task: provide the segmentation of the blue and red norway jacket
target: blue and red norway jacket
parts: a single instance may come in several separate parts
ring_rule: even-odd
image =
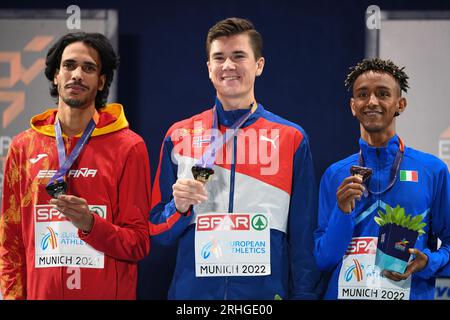
[[[267,111],[261,104],[240,128],[237,135],[218,151],[214,168],[214,179],[207,182],[208,199],[204,204],[194,206],[186,217],[176,211],[172,194],[172,186],[178,178],[192,178],[191,168],[208,147],[210,138],[206,133],[212,126],[213,113],[211,109],[175,124],[169,129],[163,143],[152,196],[152,208],[150,216],[150,228],[153,239],[163,244],[179,243],[176,266],[169,293],[169,299],[274,299],[277,294],[284,299],[317,299],[320,274],[313,257],[313,232],[317,223],[316,206],[316,191],[311,154],[307,136],[301,127]],[[270,214],[270,248],[271,274],[267,276],[239,276],[195,277],[195,215],[212,211],[224,213],[241,212],[262,212]],[[229,128],[248,110],[225,111],[217,99],[217,109],[220,131],[224,133]],[[263,147],[272,150],[263,157]]]
[[[359,155],[355,154],[330,166],[324,174],[321,180],[319,196],[319,226],[315,233],[315,246],[314,253],[318,264],[321,270],[330,272],[331,277],[324,299],[336,299],[338,295],[338,281],[343,259],[352,238],[357,237],[377,237],[379,228],[374,219],[380,209],[384,212],[387,205],[394,207],[399,205],[405,209],[406,214],[413,216],[422,215],[426,224],[425,233],[417,239],[415,247],[425,253],[428,257],[428,263],[423,270],[412,275],[411,284],[410,299],[434,299],[434,292],[435,276],[444,275],[444,269],[449,260],[450,252],[450,189],[449,172],[447,166],[435,156],[405,147],[403,160],[400,165],[400,170],[414,171],[417,177],[416,181],[405,181],[398,175],[394,184],[388,191],[377,195],[370,193],[368,197],[362,197],[360,201],[356,201],[356,205],[351,214],[344,214],[337,205],[336,192],[343,180],[350,175],[349,169],[353,165],[358,165]],[[384,190],[389,184],[391,168],[400,145],[399,139],[396,135],[388,141],[387,147],[373,147],[360,138],[360,147],[366,167],[371,167],[374,171],[369,183],[370,190],[377,192]],[[432,245],[438,237],[443,243],[438,251]],[[365,270],[370,270],[367,265]]]

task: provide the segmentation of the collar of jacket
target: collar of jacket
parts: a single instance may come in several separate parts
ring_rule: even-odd
[[[391,166],[395,158],[400,146],[398,135],[394,135],[390,140],[389,138],[387,145],[383,147],[377,147],[371,146],[365,141],[361,137],[359,140],[360,147],[363,157],[365,164],[365,166],[373,168]]]
[[[123,106],[117,103],[111,103],[98,110],[98,121],[96,121],[96,127],[91,136],[97,136],[106,134],[120,130],[128,127],[129,125],[124,113]],[[31,128],[40,133],[49,136],[55,137],[54,125],[57,113],[57,109],[50,109],[38,115],[33,116],[30,122]],[[74,137],[80,137],[82,133],[80,133]]]
[[[218,117],[219,126],[220,124],[228,128],[232,126],[245,114],[250,111],[247,109],[241,109],[228,111],[224,110],[220,100],[216,97],[216,106]],[[241,127],[246,127],[254,123],[261,115],[264,109],[262,105],[258,103],[258,108],[247,120]]]

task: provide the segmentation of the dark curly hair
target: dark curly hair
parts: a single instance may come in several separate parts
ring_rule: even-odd
[[[347,77],[345,81],[345,86],[348,87],[348,90],[353,87],[354,83],[359,76],[364,73],[371,70],[380,72],[384,72],[388,73],[392,75],[399,85],[401,91],[407,92],[409,85],[407,79],[410,79],[403,70],[406,67],[400,68],[391,61],[389,60],[383,60],[379,58],[374,58],[372,59],[365,59],[361,62],[355,66],[348,68],[351,70]]]
[[[113,80],[114,72],[119,66],[119,58],[116,54],[109,40],[103,35],[99,33],[93,33],[78,32],[67,34],[61,37],[49,50],[46,57],[46,64],[45,73],[46,77],[50,82],[50,96],[57,98],[59,97],[57,87],[53,82],[56,71],[60,68],[62,54],[65,48],[70,44],[76,42],[81,42],[95,49],[99,54],[101,62],[101,75],[106,75],[106,80],[102,91],[98,91],[95,100],[95,108],[98,109],[102,107],[106,104],[110,86]]]

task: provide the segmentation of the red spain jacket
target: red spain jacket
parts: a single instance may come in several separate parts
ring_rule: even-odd
[[[47,183],[59,168],[58,154],[54,130],[56,109],[49,110],[31,119],[31,128],[21,133],[13,139],[5,164],[5,168],[0,229],[0,286],[4,299],[136,299],[137,262],[148,254],[150,245],[147,219],[151,200],[150,171],[147,149],[145,143],[141,137],[129,129],[122,106],[118,104],[109,104],[98,111],[96,127],[87,143],[66,175],[68,184],[68,194],[86,199],[89,205],[96,205],[106,212],[101,215],[94,214],[94,224],[90,233],[84,234],[79,230],[71,236],[82,245],[87,245],[104,254],[104,268],[94,268],[64,266],[36,267],[36,249],[47,243],[42,239],[45,235],[35,233],[35,225],[39,222],[37,217],[46,216],[44,210],[52,211],[49,204],[50,197],[45,190]],[[70,138],[63,136],[67,154],[71,152],[81,135]],[[52,246],[58,247],[63,235],[54,233]]]

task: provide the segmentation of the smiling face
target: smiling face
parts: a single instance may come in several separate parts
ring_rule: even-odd
[[[394,117],[396,112],[402,113],[406,107],[406,99],[400,95],[400,88],[394,77],[388,73],[377,71],[367,71],[359,76],[355,81],[353,87],[353,97],[350,104],[353,115],[359,120],[361,126],[362,136],[367,135],[375,135],[380,134],[391,138],[395,133],[395,122]]]
[[[63,51],[61,59],[61,63],[55,74],[54,83],[57,85],[59,97],[59,103],[63,103],[72,108],[84,109],[85,108],[95,106],[95,100],[98,90],[102,90],[105,83],[105,75],[100,75],[101,67],[99,54],[95,49],[81,42],[75,42],[68,45]]]
[[[255,77],[262,73],[264,65],[264,58],[255,59],[248,34],[244,33],[236,35],[219,37],[213,40],[211,44],[209,59],[207,63],[209,76],[216,90],[219,99],[225,106],[231,101],[241,101],[243,105],[250,105],[254,100],[254,87]]]

